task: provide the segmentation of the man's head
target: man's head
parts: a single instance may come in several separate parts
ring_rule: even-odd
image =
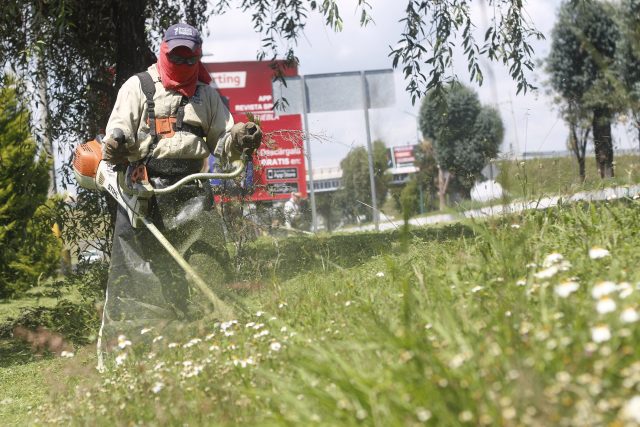
[[[208,84],[212,79],[200,61],[202,54],[202,39],[197,29],[187,24],[180,23],[171,26],[166,30],[160,48],[157,66],[164,87],[178,92],[187,97],[192,97],[195,93],[198,80]]]
[[[301,197],[301,193],[299,192],[292,192],[291,195],[291,199],[297,202],[299,201]]]
[[[202,39],[197,29],[187,24],[179,23],[169,27],[165,32],[163,41],[167,43],[170,52],[179,47],[186,48],[192,52],[194,52],[202,47]]]

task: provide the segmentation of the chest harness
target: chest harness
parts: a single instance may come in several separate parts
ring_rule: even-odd
[[[168,117],[158,118],[155,115],[155,106],[154,97],[156,90],[154,80],[148,71],[136,74],[141,83],[142,90],[146,98],[148,116],[147,120],[152,138],[152,142],[149,148],[149,152],[144,160],[145,165],[151,159],[152,154],[160,139],[172,137],[176,131],[185,131],[193,134],[204,139],[205,134],[202,128],[198,126],[194,126],[184,122],[185,107],[189,102],[189,98],[183,95],[175,114]]]

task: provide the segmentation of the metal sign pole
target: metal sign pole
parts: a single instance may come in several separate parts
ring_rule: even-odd
[[[373,164],[373,151],[371,139],[369,115],[368,111],[370,102],[366,83],[365,72],[361,71],[361,76],[363,99],[363,104],[366,132],[368,157],[370,182],[371,188],[371,204],[373,211],[373,218],[376,231],[379,231],[379,219],[376,194],[374,169]]]
[[[308,122],[308,107],[305,77],[301,75],[302,97],[302,111],[304,127],[304,137],[307,155],[306,156],[307,160],[308,182],[308,191],[310,196],[310,200],[312,217],[312,231],[317,232],[317,215],[315,197],[312,162],[311,147]]]

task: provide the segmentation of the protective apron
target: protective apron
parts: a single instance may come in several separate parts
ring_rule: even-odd
[[[167,331],[179,329],[180,325],[198,317],[209,308],[200,306],[197,291],[191,289],[184,272],[150,232],[145,228],[133,228],[124,209],[119,208],[116,219],[107,290],[99,341],[99,350],[108,351],[116,345],[118,336],[123,335],[134,342],[143,340],[140,331],[144,328],[153,328],[154,332],[167,335]],[[215,209],[211,188],[208,182],[196,182],[185,185],[175,192],[164,195],[155,195],[151,202],[150,217],[158,228],[180,253],[214,289],[229,279],[229,256],[226,250],[222,219]],[[150,183],[156,188],[165,188],[189,174],[198,172],[202,164],[201,160],[178,160],[152,159],[147,166]]]

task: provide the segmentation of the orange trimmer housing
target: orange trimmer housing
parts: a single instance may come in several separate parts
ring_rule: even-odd
[[[99,189],[95,180],[97,171],[102,158],[102,145],[98,140],[94,139],[78,146],[75,151],[74,155],[73,166],[74,174],[79,185],[84,188],[91,190],[97,190]]]

